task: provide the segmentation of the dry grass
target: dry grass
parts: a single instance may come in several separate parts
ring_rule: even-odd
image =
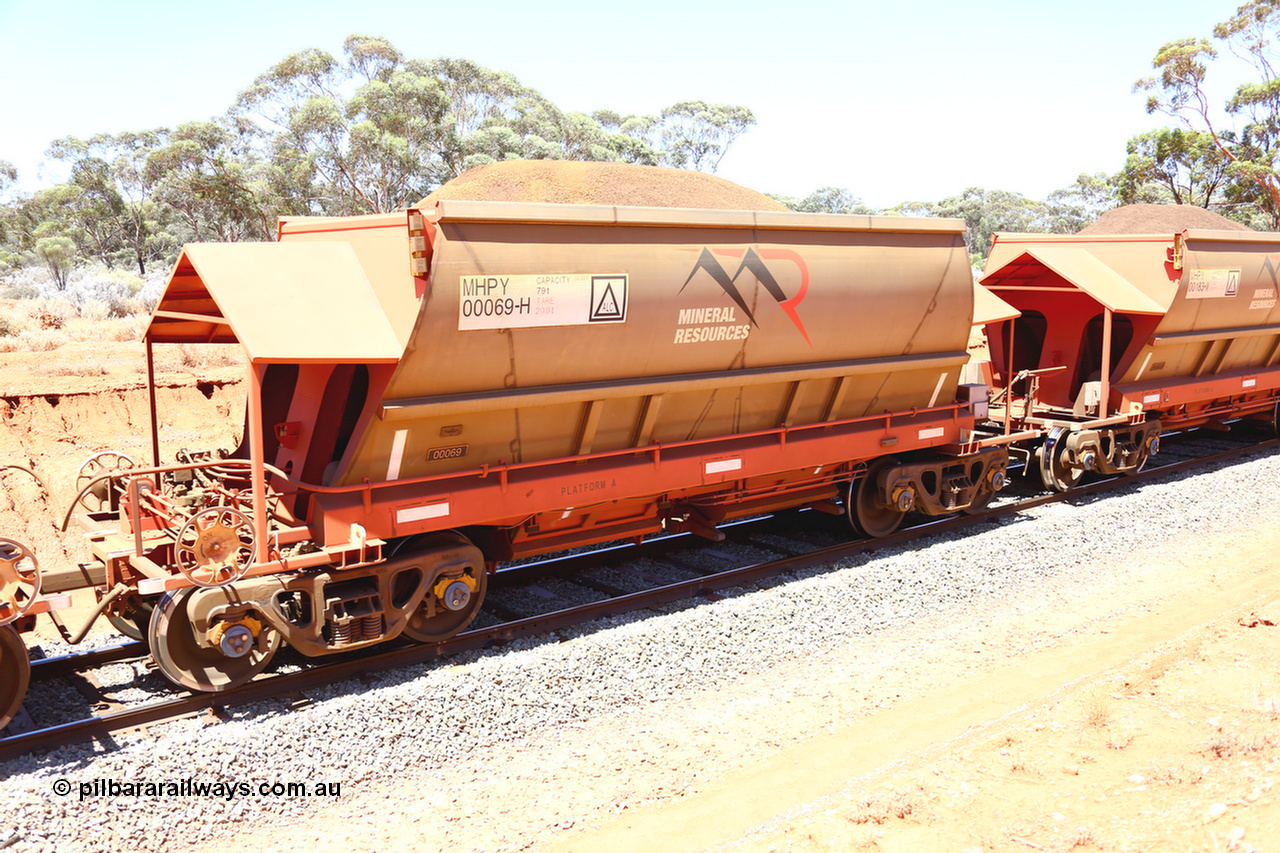
[[[179,360],[182,366],[188,368],[202,368],[228,366],[238,363],[239,348],[231,345],[221,344],[180,344],[178,348]]]
[[[1107,748],[1114,750],[1123,750],[1132,744],[1135,739],[1135,736],[1128,725],[1122,729],[1116,730],[1108,727],[1105,740]]]
[[[1099,848],[1103,845],[1092,829],[1081,825],[1063,841],[1063,845],[1059,849],[1066,851],[1070,851],[1082,848]]]
[[[893,819],[905,819],[918,812],[923,806],[927,795],[922,787],[916,785],[914,789],[889,791],[865,797],[854,806],[852,813],[848,816],[848,820],[855,824],[882,824]]]
[[[1097,730],[1102,736],[1106,748],[1114,750],[1122,750],[1130,746],[1136,737],[1132,732],[1132,721],[1128,720],[1118,726],[1111,697],[1097,692],[1084,700],[1082,724],[1083,728]]]
[[[1085,702],[1083,724],[1089,728],[1105,728],[1110,724],[1112,716],[1112,710],[1111,701],[1104,695],[1094,695]]]
[[[106,375],[110,372],[102,362],[94,360],[70,365],[65,364],[52,366],[42,371],[44,374],[55,376],[72,376],[89,377]]]
[[[1204,778],[1201,771],[1188,768],[1182,765],[1168,765],[1152,764],[1143,774],[1148,783],[1152,784],[1167,785],[1197,784]]]
[[[1246,730],[1237,732],[1233,731],[1229,732],[1220,727],[1215,732],[1198,751],[1203,754],[1221,759],[1265,751],[1275,745],[1274,740],[1268,733]]]
[[[21,333],[26,327],[26,323],[14,313],[7,311],[0,311],[0,338],[8,338],[15,337]]]
[[[143,337],[149,317],[145,315],[132,315],[127,317],[98,320],[78,318],[69,321],[63,329],[72,341],[94,341],[99,340],[122,341],[141,341]]]
[[[0,352],[47,352],[58,348],[66,344],[69,340],[67,334],[61,330],[25,328],[16,335],[5,337],[0,337]]]
[[[1246,706],[1244,710],[1248,713],[1261,716],[1265,722],[1275,722],[1280,721],[1280,692],[1273,687],[1268,679],[1262,681],[1254,680],[1245,688],[1246,698]]]

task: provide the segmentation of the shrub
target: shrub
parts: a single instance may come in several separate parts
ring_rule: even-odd
[[[142,339],[149,319],[149,313],[141,313],[122,318],[114,322],[108,334],[112,340],[121,341],[138,341]]]
[[[4,276],[2,280],[5,290],[5,298],[14,299],[34,299],[56,293],[56,287],[49,276],[48,272],[36,266],[26,266],[18,269]]]
[[[107,304],[101,300],[94,298],[87,298],[80,306],[79,314],[83,319],[91,321],[101,321],[106,319],[111,316],[110,310]]]
[[[144,279],[123,270],[107,268],[100,264],[78,266],[67,275],[65,288],[61,288],[46,269],[36,266],[28,266],[0,277],[0,291],[8,299],[54,299],[67,301],[75,307],[70,317],[88,307],[89,315],[86,319],[98,318],[105,306],[105,317],[121,317],[150,312],[158,301],[168,278],[168,270],[154,271]]]
[[[18,336],[25,329],[25,325],[19,318],[8,312],[0,312],[0,337],[6,338]]]
[[[69,320],[77,316],[78,312],[77,306],[72,302],[62,298],[41,298],[28,302],[24,307],[34,326],[41,328],[59,328]]]
[[[32,285],[28,284],[16,284],[7,286],[3,293],[3,299],[19,300],[32,299],[39,297],[40,293],[39,289]]]
[[[133,313],[138,303],[134,298],[144,285],[142,278],[117,270],[108,270],[98,267],[73,280],[66,289],[66,296],[78,306],[82,307],[90,301],[98,302],[105,306],[108,317],[120,317]]]
[[[27,329],[17,336],[17,349],[35,352],[43,352],[55,349],[67,343],[69,339],[65,333],[55,330],[47,330]]]

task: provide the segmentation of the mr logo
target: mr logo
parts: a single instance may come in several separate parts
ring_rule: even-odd
[[[692,271],[681,288],[680,293],[691,283],[700,271],[711,277],[744,313],[755,327],[759,325],[736,283],[744,272],[749,272],[777,302],[810,346],[812,343],[796,310],[807,294],[809,275],[807,266],[798,253],[788,249],[731,248],[712,250],[704,247]],[[800,285],[794,297],[788,298],[765,263],[766,260],[792,262],[799,269]],[[717,259],[716,255],[741,259],[737,270],[731,277]]]
[[[1263,271],[1269,274],[1273,283],[1280,287],[1280,281],[1277,280],[1277,268],[1276,261],[1280,259],[1280,255],[1275,256],[1271,255],[1267,255],[1264,259],[1263,267]]]

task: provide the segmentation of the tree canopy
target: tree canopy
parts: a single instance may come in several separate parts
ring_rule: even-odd
[[[273,63],[241,90],[224,114],[171,127],[54,140],[46,153],[68,176],[62,183],[28,193],[21,190],[15,166],[0,159],[0,269],[43,268],[56,288],[64,288],[75,265],[93,262],[143,275],[172,262],[184,241],[274,240],[279,215],[348,215],[396,210],[411,204],[469,168],[508,159],[570,159],[667,166],[716,172],[737,140],[757,122],[747,106],[684,99],[653,114],[628,114],[604,107],[587,112],[566,111],[508,71],[491,69],[465,58],[408,58],[385,37],[350,35],[338,55],[308,47]],[[1130,138],[1116,174],[1081,174],[1074,183],[1037,200],[1012,192],[974,187],[938,201],[914,201],[876,211],[849,189],[825,185],[802,197],[773,196],[794,210],[818,213],[945,216],[963,219],[974,263],[982,263],[995,231],[1074,232],[1117,203],[1154,202],[1199,205],[1255,227],[1280,226],[1280,81],[1274,73],[1276,36],[1280,34],[1280,3],[1250,0],[1207,38],[1186,38],[1162,46],[1152,63],[1156,73],[1133,87],[1148,94],[1147,110],[1177,119],[1178,126],[1150,130]],[[1249,60],[1253,73],[1224,105],[1212,104],[1205,83],[1221,46]]]
[[[1280,78],[1276,76],[1277,38],[1280,33],[1280,4],[1267,0],[1249,0],[1230,19],[1215,26],[1212,37],[1253,67],[1253,77],[1238,84],[1232,97],[1223,105],[1214,104],[1206,87],[1210,65],[1220,54],[1209,38],[1184,38],[1162,45],[1151,64],[1158,74],[1135,82],[1134,91],[1148,91],[1147,113],[1162,113],[1179,120],[1187,133],[1179,140],[1167,131],[1164,137],[1141,142],[1129,155],[1140,157],[1134,171],[1151,170],[1157,183],[1168,186],[1176,201],[1185,193],[1190,199],[1203,198],[1203,206],[1220,205],[1228,215],[1247,220],[1255,210],[1263,214],[1273,231],[1280,226],[1280,175],[1276,158],[1280,151]],[[1218,154],[1207,151],[1210,143]]]
[[[567,112],[508,72],[490,69],[464,58],[409,59],[386,38],[354,34],[345,40],[340,57],[315,47],[299,51],[270,66],[240,92],[226,114],[167,128],[54,140],[46,155],[70,169],[67,182],[0,204],[0,262],[7,265],[42,264],[58,282],[68,265],[91,258],[109,267],[134,267],[141,276],[158,260],[171,261],[184,241],[273,240],[278,215],[348,215],[391,211],[409,205],[468,168],[506,159],[602,160],[716,171],[736,139],[756,122],[748,107],[681,100],[656,115],[625,115],[604,108],[591,113]],[[0,160],[0,193],[8,193],[17,178],[16,168]]]

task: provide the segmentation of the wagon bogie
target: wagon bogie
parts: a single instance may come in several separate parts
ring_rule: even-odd
[[[0,729],[4,729],[21,707],[30,679],[30,661],[22,635],[34,631],[37,616],[70,607],[71,597],[47,582],[47,572],[30,547],[16,540],[0,537]]]
[[[460,535],[444,533],[419,541],[413,548],[383,561],[344,569],[271,574],[238,580],[221,587],[195,590],[165,604],[168,622],[160,626],[153,616],[151,641],[163,641],[161,629],[176,625],[184,631],[181,647],[172,652],[178,670],[186,672],[195,661],[217,660],[224,669],[237,667],[213,656],[243,659],[251,647],[264,654],[282,642],[311,657],[365,648],[396,637],[405,631],[420,641],[443,640],[467,626],[484,596],[484,560],[476,547]],[[258,659],[253,659],[238,669],[258,668]],[[232,686],[233,678],[218,687]]]

